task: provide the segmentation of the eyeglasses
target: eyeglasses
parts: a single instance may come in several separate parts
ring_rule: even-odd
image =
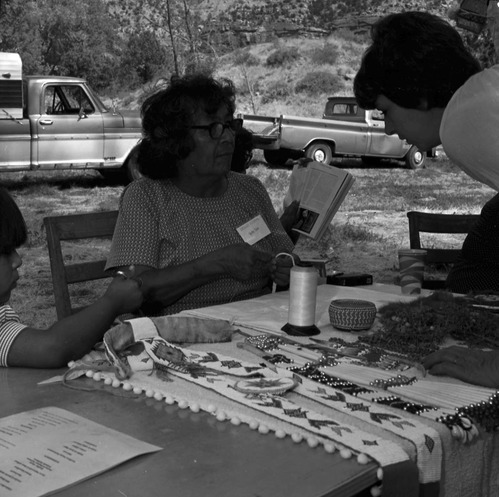
[[[220,122],[214,122],[208,125],[201,125],[189,126],[188,129],[203,129],[208,131],[212,139],[219,139],[224,133],[225,129],[231,129],[234,133],[242,129],[243,123],[243,119],[238,118],[224,123]]]

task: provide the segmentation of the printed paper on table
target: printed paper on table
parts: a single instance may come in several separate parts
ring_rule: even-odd
[[[101,473],[140,455],[158,451],[163,448],[140,441],[122,433],[84,418],[66,410],[54,407],[47,407],[13,415],[0,419],[0,496],[5,497],[40,497],[50,494]]]
[[[316,240],[322,237],[351,187],[355,178],[345,170],[318,162],[310,162],[306,168],[306,175],[300,197],[299,218],[297,222],[293,227],[294,231]]]

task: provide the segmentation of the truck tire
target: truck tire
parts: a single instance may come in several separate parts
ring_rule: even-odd
[[[381,157],[369,156],[361,156],[361,159],[362,163],[368,167],[372,167],[379,166],[381,163],[382,159]]]
[[[105,179],[107,184],[114,185],[121,185],[129,183],[128,176],[124,172],[123,167],[119,168],[99,169],[99,172],[104,179]]]
[[[321,162],[325,164],[329,164],[332,160],[333,154],[330,145],[324,142],[316,142],[311,145],[305,150],[305,156],[317,162]]]
[[[412,146],[407,153],[404,159],[407,168],[415,170],[424,168],[426,160],[426,152],[420,151],[416,146]]]
[[[275,150],[271,149],[264,149],[263,153],[266,161],[269,165],[280,168],[285,166],[288,160],[294,160],[299,158],[302,154],[296,151],[284,148]]]

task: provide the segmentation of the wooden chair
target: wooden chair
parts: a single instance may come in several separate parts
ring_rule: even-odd
[[[409,228],[410,248],[417,249],[425,249],[427,253],[425,260],[425,268],[429,267],[444,268],[447,272],[450,266],[456,262],[461,252],[461,248],[439,248],[423,246],[421,242],[420,233],[451,234],[467,234],[480,216],[476,214],[450,214],[428,213],[416,211],[409,211],[407,215],[409,222]],[[423,288],[430,289],[440,289],[445,288],[445,280],[441,279],[428,279],[425,277],[423,281]]]
[[[111,276],[104,272],[106,260],[102,259],[68,264],[64,257],[61,242],[98,238],[112,238],[117,218],[118,211],[101,212],[70,215],[63,215],[44,218],[51,269],[56,310],[58,319],[64,318],[80,310],[72,305],[69,289],[69,285],[84,282],[102,279]]]

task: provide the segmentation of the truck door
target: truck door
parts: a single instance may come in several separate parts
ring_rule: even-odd
[[[84,88],[78,84],[64,83],[58,84],[48,84],[44,87],[41,97],[41,115],[34,119],[33,145],[34,149],[34,161],[38,163],[41,168],[53,167],[59,164],[67,166],[71,165],[77,168],[82,168],[103,163],[104,142],[103,135],[104,130],[102,115],[92,102]]]
[[[341,132],[341,139],[336,140],[336,152],[339,153],[361,155],[365,153],[368,147],[369,125],[364,118],[364,110],[359,108],[358,104],[354,101],[349,100],[345,101],[341,100],[337,102],[333,96],[327,102],[323,118],[333,120],[333,125],[338,131],[338,137]]]
[[[371,111],[366,111],[366,119],[368,123],[371,136],[369,148],[367,152],[368,155],[378,156],[379,155],[395,157],[403,157],[408,150],[409,146],[396,135],[386,135],[385,132],[384,116],[382,112],[375,109]]]

